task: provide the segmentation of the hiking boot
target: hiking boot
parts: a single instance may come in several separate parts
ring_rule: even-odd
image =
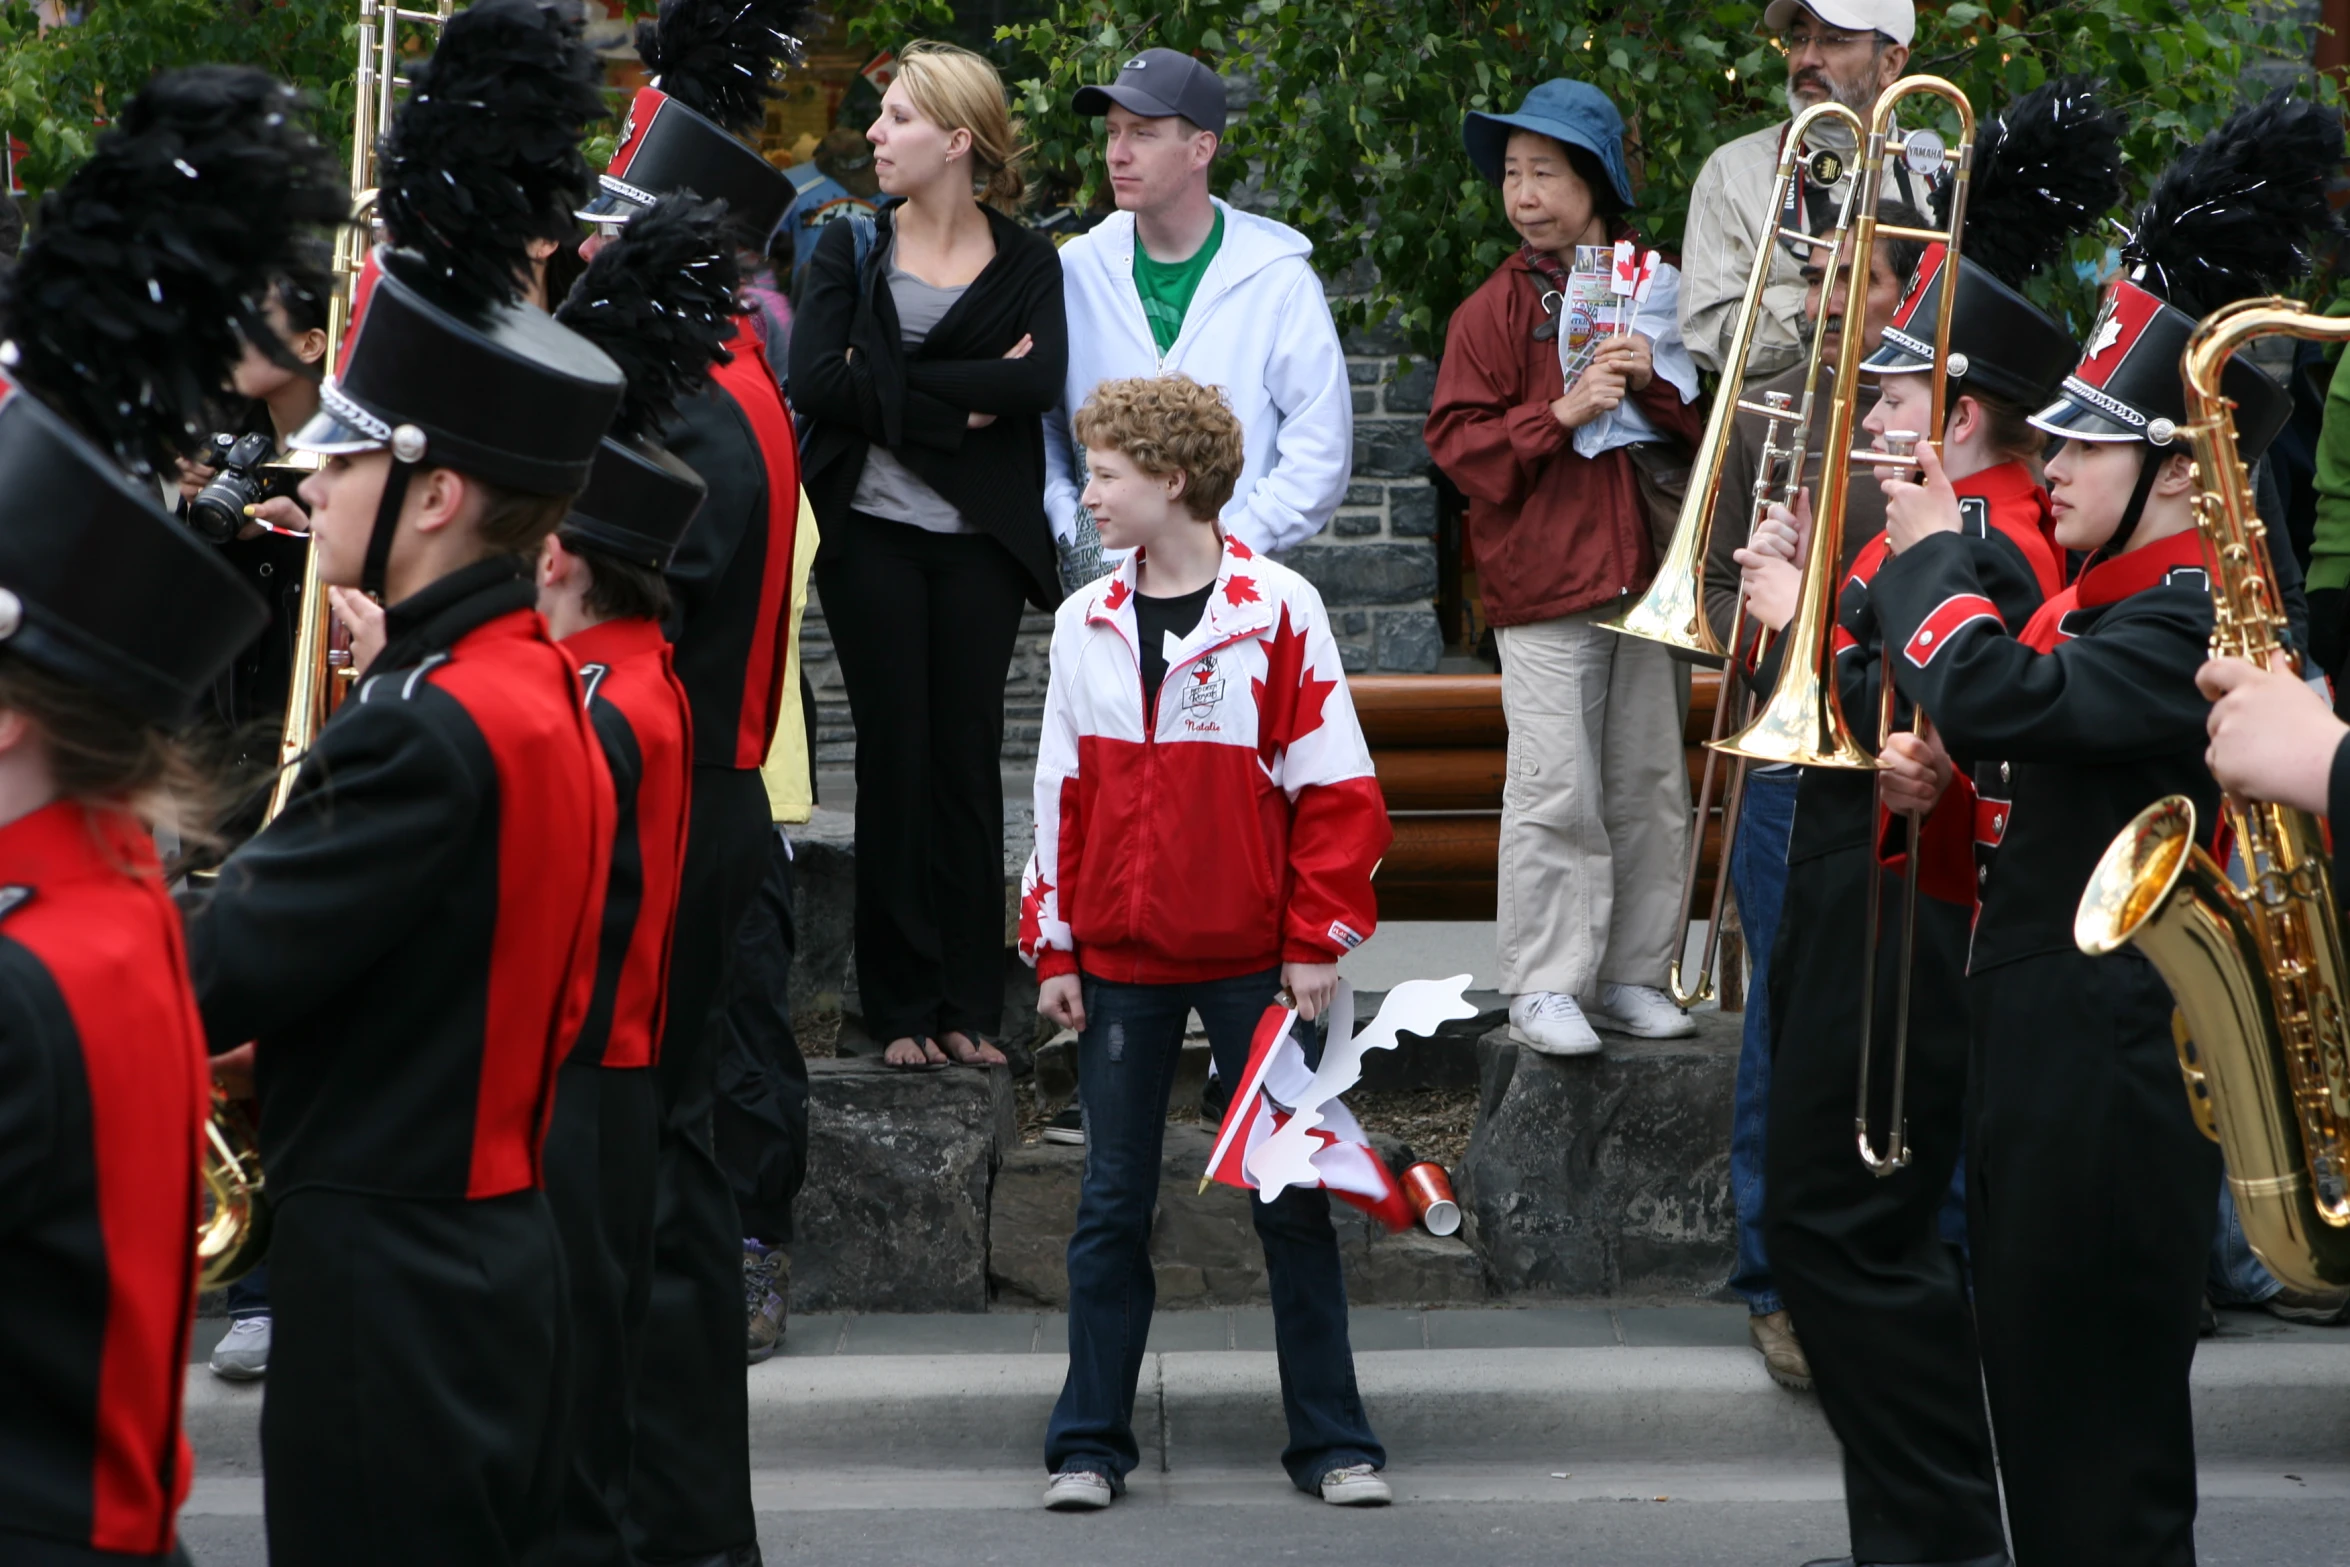
[[[2284,1321],[2307,1325],[2336,1326],[2350,1319],[2350,1292],[2308,1292],[2285,1286],[2262,1304],[2274,1316]]]
[[[1788,1311],[1783,1310],[1750,1316],[1749,1325],[1750,1342],[1762,1356],[1768,1373],[1775,1382],[1791,1391],[1804,1392],[1812,1389],[1812,1372],[1795,1332]]]
[[[1597,1053],[1601,1047],[1597,1034],[1592,1030],[1574,996],[1561,993],[1535,992],[1512,997],[1509,1008],[1508,1037],[1517,1043],[1544,1055],[1571,1056]]]
[[[214,1375],[233,1382],[259,1380],[266,1374],[271,1342],[271,1318],[267,1313],[234,1319],[210,1356],[208,1367]]]
[[[755,1365],[770,1357],[778,1348],[786,1330],[786,1301],[788,1293],[789,1261],[787,1254],[746,1238],[743,1256],[744,1293],[747,1316],[748,1364]]]
[[[1369,1463],[1359,1463],[1328,1471],[1321,1479],[1318,1492],[1324,1502],[1340,1506],[1383,1506],[1392,1502],[1393,1494],[1390,1487]]]
[[[1063,1511],[1100,1510],[1110,1506],[1114,1498],[1113,1485],[1108,1477],[1093,1470],[1073,1470],[1055,1474],[1050,1479],[1043,1496],[1043,1504],[1048,1510]]]
[[[1660,989],[1650,986],[1603,983],[1593,1012],[1623,1033],[1645,1038],[1677,1038],[1693,1036],[1696,1031],[1696,1022]]]

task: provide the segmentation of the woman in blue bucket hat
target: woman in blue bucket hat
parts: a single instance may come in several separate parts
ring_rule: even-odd
[[[1599,281],[1628,240],[1636,265],[1652,255],[1625,217],[1636,201],[1623,156],[1623,120],[1609,98],[1588,83],[1558,78],[1533,87],[1515,114],[1469,113],[1462,131],[1470,162],[1500,189],[1503,211],[1522,244],[1452,316],[1425,437],[1436,462],[1468,496],[1468,532],[1485,620],[1497,631],[1509,741],[1498,878],[1498,955],[1514,1041],[1545,1055],[1589,1054],[1601,1048],[1592,1023],[1644,1037],[1686,1036],[1695,1026],[1663,991],[1679,932],[1677,899],[1690,812],[1680,732],[1687,677],[1662,646],[1602,628],[1652,577],[1702,421],[1696,371],[1678,336],[1678,268],[1658,257],[1637,298],[1613,294]]]

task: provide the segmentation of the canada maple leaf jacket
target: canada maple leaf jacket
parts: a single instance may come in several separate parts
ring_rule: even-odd
[[[1057,610],[1035,788],[1036,847],[1023,876],[1019,950],[1043,979],[1078,972],[1120,983],[1181,983],[1252,973],[1286,962],[1329,963],[1370,936],[1377,918],[1371,875],[1393,836],[1321,599],[1309,582],[1230,536],[1200,624],[1169,652],[1154,723],[1147,728],[1134,596],[1139,557],[1068,598]]]

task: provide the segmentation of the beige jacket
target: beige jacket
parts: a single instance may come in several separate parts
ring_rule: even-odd
[[[1693,185],[1682,253],[1681,329],[1689,353],[1704,370],[1720,374],[1735,330],[1758,242],[1771,233],[1777,216],[1769,210],[1781,137],[1788,124],[1782,121],[1722,145],[1710,156]],[[1804,286],[1798,261],[1784,246],[1777,246],[1745,372],[1750,384],[1793,365],[1801,358]]]
[[[800,494],[791,573],[787,654],[777,726],[770,752],[761,769],[774,823],[802,824],[810,820],[813,802],[812,759],[814,736],[808,733],[800,693],[800,635],[812,562],[818,546],[820,530],[804,489]]]

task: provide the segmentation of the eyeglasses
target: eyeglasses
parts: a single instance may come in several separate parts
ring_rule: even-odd
[[[1877,33],[1819,33],[1796,31],[1783,36],[1773,44],[1781,54],[1790,57],[1801,54],[1816,45],[1822,54],[1837,54],[1863,43],[1873,44],[1881,36]]]

